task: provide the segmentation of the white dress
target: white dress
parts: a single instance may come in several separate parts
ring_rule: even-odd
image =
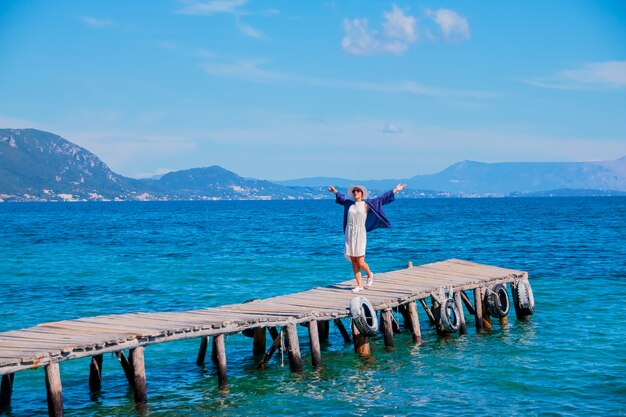
[[[365,256],[366,248],[366,230],[365,225],[367,214],[364,200],[356,203],[349,207],[345,234],[344,255],[349,261],[351,257],[356,257]]]

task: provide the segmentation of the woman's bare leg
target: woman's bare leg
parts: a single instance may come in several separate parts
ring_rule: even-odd
[[[357,257],[350,257],[352,262],[353,273],[354,273],[358,288],[359,287],[363,287],[362,282],[362,277],[359,264],[359,258]]]
[[[359,268],[364,270],[367,274],[367,276],[368,278],[373,276],[368,264],[364,261],[364,256],[358,258],[358,264]]]

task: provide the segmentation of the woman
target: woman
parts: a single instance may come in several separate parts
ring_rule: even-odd
[[[366,233],[380,227],[392,227],[382,209],[383,205],[390,203],[395,200],[395,193],[404,189],[407,184],[399,184],[392,190],[387,192],[376,198],[368,200],[369,193],[365,187],[353,185],[348,188],[348,194],[353,195],[354,200],[348,199],[333,186],[329,186],[328,190],[336,194],[336,203],[344,206],[344,213],[343,222],[345,242],[344,247],[344,256],[351,262],[357,285],[352,291],[356,293],[363,290],[361,268],[367,273],[366,289],[373,285],[373,274],[365,261],[366,241]]]

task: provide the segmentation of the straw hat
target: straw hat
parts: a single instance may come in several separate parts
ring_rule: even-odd
[[[364,186],[360,185],[350,185],[348,189],[348,195],[351,196],[353,195],[353,190],[356,188],[361,190],[363,194],[362,197],[363,200],[367,199],[369,197],[369,193],[367,189]]]

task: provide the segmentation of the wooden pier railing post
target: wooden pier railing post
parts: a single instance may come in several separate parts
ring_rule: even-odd
[[[301,359],[297,329],[294,324],[289,323],[284,327],[288,351],[288,356],[291,372],[298,372],[302,371],[302,363]]]
[[[102,372],[103,356],[104,355],[101,354],[92,356],[90,364],[89,387],[92,392],[99,391],[101,388],[102,376]]]
[[[218,385],[221,390],[226,389],[228,385],[227,376],[227,367],[225,347],[225,337],[223,333],[218,335],[214,336],[213,342],[213,346],[215,353],[216,360],[218,381]]]
[[[316,319],[309,322],[308,328],[310,343],[312,363],[313,368],[317,368],[321,366],[321,353],[317,323]]]
[[[340,334],[341,333],[345,343],[349,343],[352,341],[350,336],[341,319],[337,318],[338,319],[334,319],[334,322],[337,327],[340,330]]]
[[[456,304],[459,311],[459,315],[460,323],[459,334],[463,335],[467,334],[466,322],[465,317],[463,305],[463,302],[461,298],[461,291],[458,291],[454,293],[454,299]]]
[[[206,355],[208,347],[209,337],[210,336],[203,336],[202,338],[201,336],[201,341],[197,357],[196,364],[198,366],[203,366],[205,363]]]
[[[474,299],[475,321],[476,331],[480,333],[483,329],[483,311],[482,292],[482,288],[474,288]]]
[[[136,403],[143,403],[147,402],[147,391],[144,358],[144,350],[143,346],[139,346],[130,350],[130,360],[133,376],[134,399]]]
[[[266,347],[266,331],[265,327],[258,327],[254,329],[253,348],[253,355],[261,355],[265,353]]]
[[[0,386],[0,414],[9,409],[10,408],[13,389],[14,373],[2,375]]]
[[[369,342],[369,338],[361,334],[353,322],[352,321],[351,326],[353,336],[354,348],[355,352],[361,356],[368,356],[371,354]]]
[[[383,325],[383,331],[385,348],[388,350],[393,350],[394,346],[393,334],[392,313],[392,309],[386,309],[381,312],[381,316]]]
[[[63,417],[63,403],[61,379],[59,364],[57,363],[50,363],[45,366],[45,375],[48,409],[48,415],[51,417]]]

